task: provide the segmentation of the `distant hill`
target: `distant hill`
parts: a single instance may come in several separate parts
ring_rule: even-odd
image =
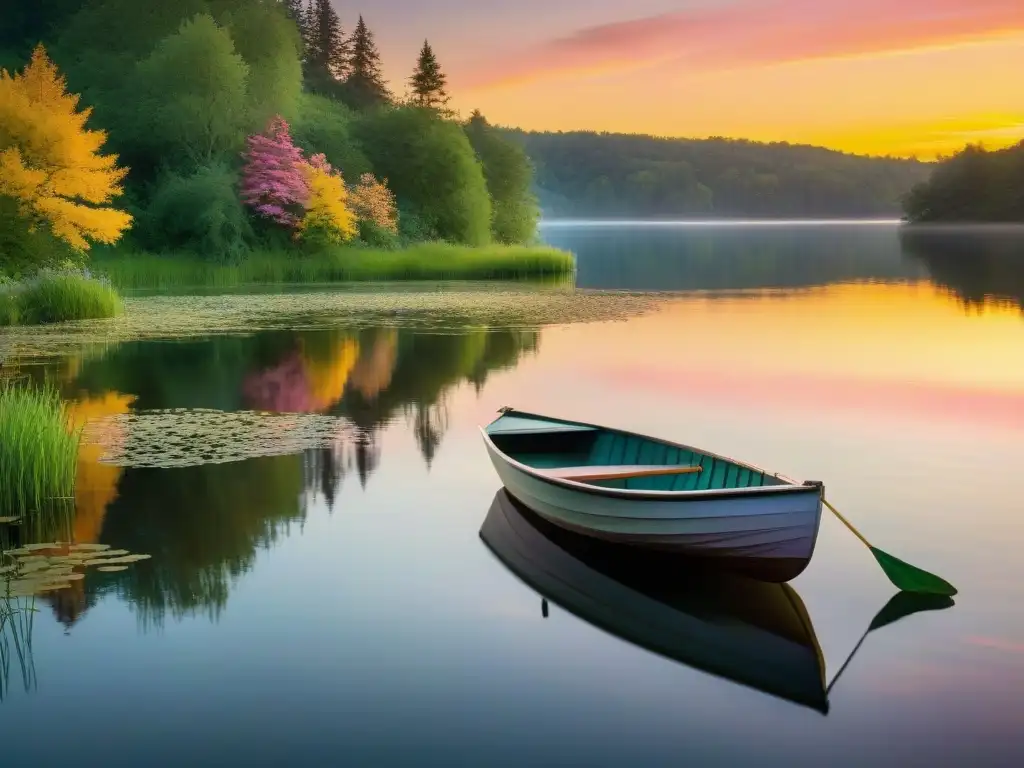
[[[650,136],[583,132],[555,133],[509,129],[507,133],[521,142],[536,166],[537,193],[546,218],[587,217],[699,218],[708,217],[826,218],[900,217],[902,197],[928,177],[933,164],[903,159],[866,157],[810,146],[714,138],[705,140],[658,138]]]

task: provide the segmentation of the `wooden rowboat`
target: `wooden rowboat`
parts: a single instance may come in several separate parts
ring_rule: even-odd
[[[788,581],[804,570],[812,556],[820,522],[824,487],[818,482],[801,483],[742,462],[690,447],[615,429],[541,416],[505,408],[497,419],[481,430],[488,452],[501,481],[513,497],[550,522],[568,530],[607,541],[690,556],[721,558],[731,566],[768,581]]]
[[[638,646],[694,668],[824,713],[828,711],[824,660],[810,619],[801,599],[789,585],[768,583],[733,574],[682,567],[680,558],[626,548],[566,532],[527,510],[503,490],[496,495],[479,534],[486,545],[511,572],[548,600],[592,624]]]

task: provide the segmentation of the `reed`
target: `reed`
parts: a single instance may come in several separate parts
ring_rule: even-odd
[[[50,384],[38,387],[0,380],[0,515],[15,515],[50,516],[73,496],[80,433],[71,426],[66,409],[56,389]]]
[[[115,317],[123,311],[121,297],[109,282],[76,272],[47,272],[19,285],[14,290],[17,306],[17,322],[21,324],[34,324]]]
[[[554,248],[499,245],[473,248],[442,243],[425,243],[398,250],[380,250],[357,247],[337,247],[318,254],[303,255],[282,251],[256,251],[234,263],[217,263],[184,253],[160,254],[114,252],[98,257],[93,264],[94,269],[108,278],[117,289],[159,290],[195,287],[228,287],[251,284],[310,284],[355,281],[445,280],[511,280],[572,274],[575,268],[574,255]]]

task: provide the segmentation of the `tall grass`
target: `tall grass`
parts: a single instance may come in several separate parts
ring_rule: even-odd
[[[189,254],[110,253],[95,259],[93,269],[106,276],[118,289],[169,289],[189,287],[227,287],[250,284],[303,283],[323,283],[353,281],[423,280],[460,279],[470,280],[515,279],[571,274],[576,266],[572,254],[550,247],[503,246],[469,247],[437,243],[425,243],[398,250],[383,250],[354,247],[337,247],[315,255],[299,255],[284,251],[256,251],[234,263],[217,263]]]
[[[94,278],[87,274],[73,271],[46,271],[33,278],[18,282],[0,283],[0,327],[8,325],[47,323],[113,317],[122,313],[123,305],[120,296],[111,284],[107,281]]]
[[[0,380],[0,515],[44,514],[72,496],[74,488],[80,432],[72,429],[65,407],[56,389],[48,384],[39,388]]]
[[[23,285],[19,293],[19,323],[24,324],[44,323],[114,317],[123,311],[122,301],[116,290],[106,281],[100,280],[76,272],[45,273]]]

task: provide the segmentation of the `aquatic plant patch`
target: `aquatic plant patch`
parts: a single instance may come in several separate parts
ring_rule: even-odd
[[[17,326],[0,330],[0,359],[48,357],[79,353],[88,348],[134,340],[195,337],[216,334],[248,334],[267,329],[316,329],[346,327],[410,327],[437,330],[459,330],[469,325],[488,328],[535,328],[549,325],[622,320],[654,310],[667,300],[665,296],[637,293],[575,290],[571,289],[483,284],[429,284],[395,286],[364,285],[342,289],[294,291],[287,293],[255,293],[208,296],[156,296],[127,298],[123,315],[113,319],[65,323],[58,326]]]
[[[355,434],[355,428],[345,419],[315,414],[281,414],[246,411],[230,412],[202,409],[167,409],[112,415],[89,421],[83,432],[83,444],[100,446],[103,451],[99,462],[126,467],[169,468],[233,462],[257,457],[298,454],[308,449],[329,447]]]
[[[90,544],[86,546],[61,542],[45,542],[0,552],[0,602],[70,588],[73,582],[84,580],[87,569],[94,566],[103,571],[115,567],[121,571],[134,563],[150,559],[150,554],[130,554],[125,550],[113,550],[107,545]]]

